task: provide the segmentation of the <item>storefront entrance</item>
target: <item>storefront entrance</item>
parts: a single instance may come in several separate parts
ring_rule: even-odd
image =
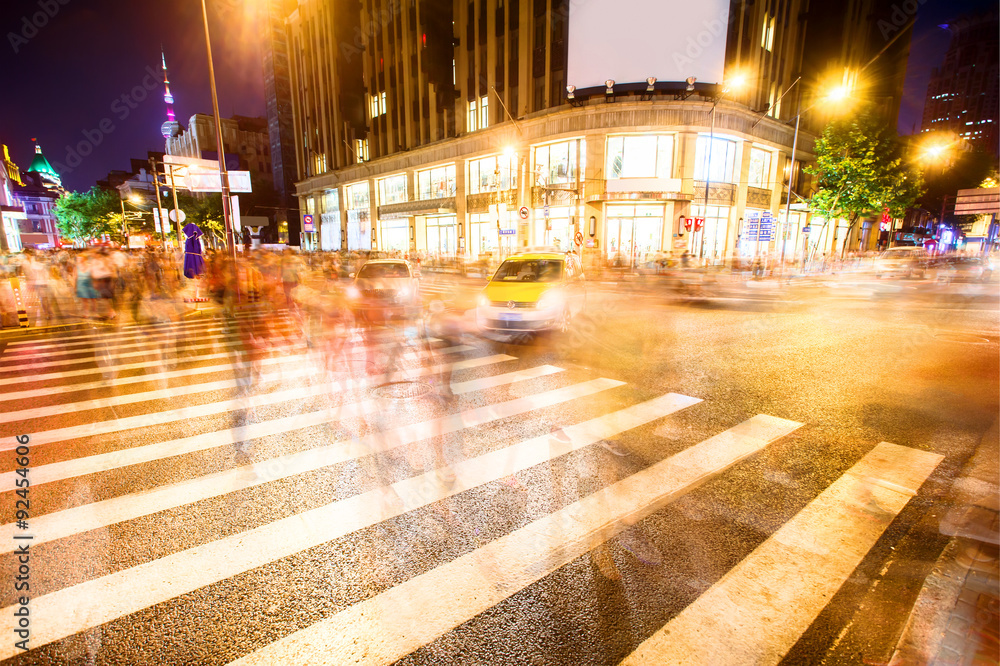
[[[410,227],[408,218],[380,220],[380,229],[379,246],[381,250],[405,252],[409,251],[409,229]]]
[[[609,204],[606,209],[607,223],[605,247],[608,259],[613,265],[629,266],[645,262],[648,256],[661,250],[665,208],[663,204],[651,204],[629,205]]]
[[[451,216],[426,217],[426,250],[429,256],[449,257],[457,255],[457,227],[456,216]]]

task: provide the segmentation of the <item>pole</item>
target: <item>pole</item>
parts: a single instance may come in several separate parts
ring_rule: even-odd
[[[170,165],[170,183],[172,194],[175,215],[177,227],[177,234],[178,246],[180,245],[181,233],[180,234],[181,226],[178,202],[174,176],[174,165]]]
[[[711,109],[711,117],[710,140],[706,157],[705,190],[703,218],[703,223],[701,231],[701,240],[699,250],[698,258],[702,259],[704,255],[705,241],[707,226],[709,194],[711,176],[710,171],[711,157],[714,141],[714,134],[717,104],[721,99],[721,95]]]
[[[225,159],[221,119],[219,108],[209,30],[206,2],[202,0],[202,5],[209,73],[216,133],[216,139],[221,186],[222,205],[225,225],[227,247],[235,266],[236,256],[236,250],[234,241],[231,214],[231,202],[229,196],[229,187],[228,176]]]
[[[160,191],[155,157],[150,157],[149,160],[151,167],[151,173],[156,194],[157,210],[157,216],[160,220],[161,228],[161,239],[164,251],[167,249],[166,242],[166,222],[169,221],[163,219],[163,209],[161,201],[161,195]]]
[[[783,270],[788,228],[790,225],[790,210],[792,191],[791,187],[794,170],[795,157],[799,132],[799,125],[802,112],[798,112],[796,118],[795,131],[793,137],[793,144],[790,158],[790,162],[785,213],[785,217],[782,226],[780,261],[779,270]]]
[[[125,240],[125,244],[126,248],[130,247],[128,230],[124,205],[124,198],[120,197],[120,201],[122,214],[123,232]]]

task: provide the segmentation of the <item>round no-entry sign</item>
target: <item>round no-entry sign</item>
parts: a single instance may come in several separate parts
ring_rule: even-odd
[[[519,208],[519,215],[520,219],[526,219],[528,218],[528,214],[529,212],[527,207],[523,206]]]

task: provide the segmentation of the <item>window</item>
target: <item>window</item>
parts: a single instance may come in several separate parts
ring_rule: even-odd
[[[559,184],[571,184],[576,182],[577,174],[577,146],[581,148],[581,162],[583,145],[579,145],[582,140],[573,140],[538,147],[534,148],[534,159],[536,179],[536,186],[549,186]]]
[[[478,101],[469,101],[468,122],[468,131],[474,131],[487,128],[489,126],[488,101],[488,96],[482,96]]]
[[[369,112],[372,119],[376,118],[386,113],[386,105],[387,101],[386,96],[386,92],[382,92],[369,96]]]
[[[765,13],[763,22],[761,47],[770,52],[773,48],[773,43],[775,28],[775,17]]]
[[[355,142],[355,155],[358,163],[368,161],[369,157],[368,148],[368,143],[367,139],[357,139]]]
[[[733,178],[737,141],[721,137],[712,138],[706,134],[698,137],[697,141],[694,180],[703,181],[709,180],[716,183],[722,182],[729,183],[733,182]],[[706,159],[709,163],[710,173],[706,173]]]
[[[399,175],[382,178],[377,181],[378,193],[378,204],[382,205],[405,202],[407,201],[407,181],[405,173]]]
[[[314,197],[307,197],[305,201],[306,201],[306,213],[310,215],[314,215],[316,211],[316,202]]]
[[[612,136],[608,137],[606,173],[608,179],[629,178],[667,178],[671,176],[673,149],[673,135],[635,135],[633,136]]]
[[[324,213],[339,213],[340,202],[339,201],[339,194],[337,189],[325,190],[324,197]]]
[[[752,148],[750,158],[748,184],[753,187],[764,188],[770,188],[771,156],[771,152],[757,148]]]
[[[518,159],[516,155],[505,156],[501,155],[469,161],[469,171],[468,194],[478,194],[484,192],[499,191],[517,188],[517,171]]]
[[[453,164],[425,170],[417,172],[417,183],[419,198],[423,200],[428,199],[451,197],[456,195],[456,184],[455,167]]]
[[[368,182],[360,182],[351,185],[347,185],[345,189],[346,206],[348,210],[367,210],[369,206],[369,189]]]

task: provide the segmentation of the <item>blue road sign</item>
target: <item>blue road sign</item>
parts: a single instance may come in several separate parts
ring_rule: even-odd
[[[499,232],[500,235],[514,235],[516,234],[516,230],[512,229],[500,229]]]

